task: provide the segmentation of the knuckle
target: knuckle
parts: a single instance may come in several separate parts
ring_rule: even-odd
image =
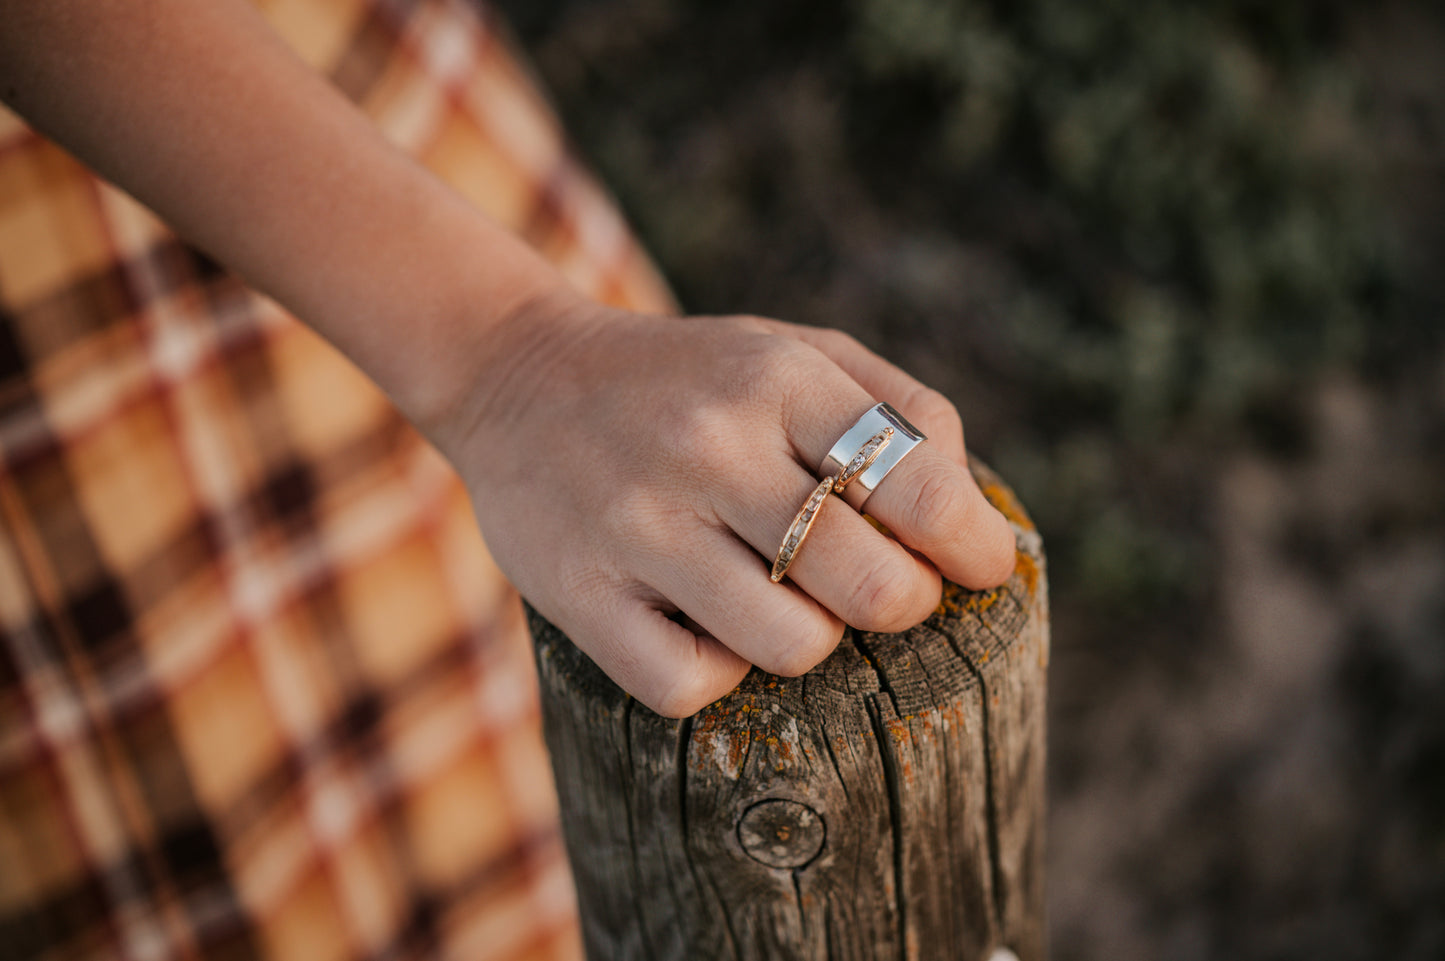
[[[926,434],[937,438],[961,436],[963,429],[962,419],[956,407],[948,397],[934,389],[919,384],[902,402],[910,417],[915,418]]]
[[[794,606],[777,619],[771,627],[769,637],[778,639],[777,652],[767,658],[768,663],[758,665],[768,672],[782,676],[799,676],[806,673],[829,656],[841,639],[841,628],[836,626],[820,612]]]
[[[969,505],[966,488],[958,472],[942,464],[929,469],[919,480],[917,490],[911,509],[911,528],[925,538],[944,537],[963,528],[968,515]]]
[[[734,321],[736,335],[723,342],[711,369],[709,391],[716,400],[716,406],[736,417],[739,411],[773,409],[781,399],[788,399],[807,389],[816,377],[822,354],[815,348],[795,338],[782,333],[757,318],[739,318]]]
[[[738,436],[737,416],[727,403],[698,403],[678,416],[673,433],[671,447],[677,457],[690,466],[721,466],[728,461]]]
[[[861,350],[866,350],[860,341],[851,334],[835,328],[824,328],[816,331],[813,335],[823,347],[826,352],[852,353]]]
[[[726,694],[728,689],[719,690],[717,685],[709,684],[706,677],[700,672],[693,672],[675,680],[651,699],[641,698],[655,713],[670,718],[682,718],[692,716],[718,698]]]
[[[596,512],[598,530],[607,545],[617,551],[626,551],[633,548],[646,547],[651,536],[672,527],[671,513],[663,502],[659,491],[648,485],[634,483],[619,486],[611,499]]]
[[[760,392],[768,396],[789,395],[808,382],[810,369],[816,364],[816,352],[806,344],[784,335],[772,334],[758,340],[754,355],[743,364],[747,378],[748,396]]]
[[[731,327],[744,333],[770,335],[775,332],[774,327],[775,322],[767,318],[751,314],[730,314],[713,320],[714,324],[730,325]]]
[[[695,699],[690,692],[678,686],[673,686],[651,701],[643,700],[655,713],[668,718],[684,718],[696,713],[704,704],[694,704]]]
[[[864,630],[877,631],[892,631],[911,626],[911,616],[918,610],[920,593],[914,573],[896,559],[890,557],[873,564],[859,581],[850,600],[849,623]]]
[[[557,567],[555,573],[560,595],[568,599],[572,608],[578,612],[595,611],[612,607],[616,586],[614,577],[604,568],[580,557],[572,556],[564,559]]]

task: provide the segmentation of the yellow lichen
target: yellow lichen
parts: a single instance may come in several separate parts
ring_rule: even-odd
[[[1034,531],[1035,527],[1010,489],[1001,483],[989,483],[982,487],[982,492],[987,500],[1012,523],[1027,531]]]
[[[958,617],[964,614],[981,614],[996,603],[1000,595],[1000,590],[973,592],[951,582],[945,581],[944,588],[940,603],[935,613],[948,617]]]
[[[1040,573],[1038,562],[1030,555],[1022,551],[1018,551],[1016,558],[1015,577],[1019,578],[1022,582],[1026,595],[1030,597],[1034,596],[1037,590]]]

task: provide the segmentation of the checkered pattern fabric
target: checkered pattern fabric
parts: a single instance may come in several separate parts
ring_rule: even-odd
[[[540,739],[535,682],[519,604],[484,550],[457,478],[359,373],[313,334],[172,234],[155,217],[0,109],[0,958],[530,959],[573,959],[580,953],[550,774]],[[388,136],[496,219],[522,234],[596,298],[641,309],[668,309],[668,295],[607,200],[569,157],[555,122],[485,10],[454,0],[259,0],[270,21],[303,57],[358,102]]]

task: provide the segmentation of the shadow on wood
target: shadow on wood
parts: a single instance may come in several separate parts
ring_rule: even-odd
[[[985,467],[974,467],[987,496],[1013,522],[1018,540],[1017,568],[1004,588],[976,594],[947,584],[942,605],[925,623],[901,635],[848,631],[835,654],[804,677],[784,679],[754,670],[735,691],[688,720],[662,719],[621,691],[559,631],[529,609],[542,686],[545,731],[561,798],[564,832],[578,890],[587,953],[591,961],[729,959],[896,959],[983,961],[998,947],[1011,948],[1022,961],[1039,961],[1045,954],[1043,873],[1045,702],[1049,633],[1044,561],[1039,537],[1009,490]]]

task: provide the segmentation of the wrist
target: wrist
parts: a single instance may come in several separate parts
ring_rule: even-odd
[[[536,304],[575,295],[561,276],[517,239],[486,223],[495,236],[473,239],[427,237],[430,254],[417,258],[425,265],[421,276],[382,275],[385,285],[402,295],[376,324],[349,325],[342,336],[367,335],[367,344],[349,343],[343,347],[417,429],[445,450],[481,386],[526,342],[528,321]]]
[[[558,397],[578,386],[575,359],[585,356],[594,333],[628,315],[585,297],[548,266],[545,273],[510,275],[505,293],[464,284],[448,309],[448,317],[441,325],[441,355],[435,368],[411,372],[409,396],[394,395],[403,413],[461,471],[486,448],[491,431],[513,428],[546,396]]]

